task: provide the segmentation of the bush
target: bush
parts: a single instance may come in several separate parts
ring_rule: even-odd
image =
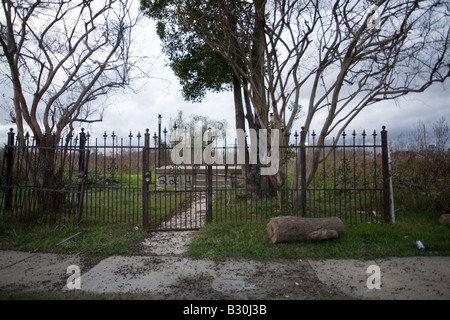
[[[446,148],[449,135],[449,129],[445,117],[431,124],[432,132],[428,133],[426,124],[419,122],[413,135],[413,139],[407,144],[397,140],[397,144],[394,148],[398,150],[391,153],[393,176],[394,193],[396,206],[406,210],[431,210],[437,212],[448,212],[450,208],[450,153]]]

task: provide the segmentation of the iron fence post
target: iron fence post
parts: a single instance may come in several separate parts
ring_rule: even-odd
[[[15,135],[12,128],[11,128],[9,133],[8,134],[8,142],[6,148],[6,181],[5,200],[5,204],[4,208],[6,211],[10,210],[11,206],[12,198],[12,173],[13,169],[14,149],[14,135]]]
[[[207,176],[206,180],[207,184],[206,207],[207,205],[206,212],[206,221],[211,223],[212,219],[212,164],[207,164]],[[211,128],[208,128],[208,145],[212,144],[212,139]]]
[[[87,178],[86,152],[85,148],[86,140],[86,134],[82,128],[79,137],[80,135],[79,156],[78,181],[78,202],[77,223],[81,222],[83,204],[84,196],[85,183]]]
[[[142,187],[143,193],[142,191],[143,207],[143,226],[144,230],[148,230],[149,227],[148,222],[148,218],[149,205],[148,201],[149,197],[149,185],[151,182],[151,175],[149,162],[149,158],[150,138],[149,129],[146,129],[146,133],[144,135],[143,161],[143,180]]]
[[[158,168],[162,167],[161,166],[161,130],[162,116],[160,113],[158,116]]]
[[[301,165],[301,199],[302,217],[306,217],[307,216],[306,209],[306,134],[307,134],[303,127],[302,126],[300,147]]]
[[[387,141],[387,132],[384,125],[381,132],[382,158],[382,165],[383,187],[383,208],[384,222],[389,224],[390,220],[390,200],[389,179],[390,179],[389,172],[388,146]]]

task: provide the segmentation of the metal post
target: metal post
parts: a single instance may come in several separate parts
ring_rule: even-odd
[[[163,153],[162,158],[163,156],[163,165],[165,166],[167,163],[166,158],[167,150],[166,152],[167,148],[167,136],[168,130],[167,132],[166,126],[163,131],[164,135]]]
[[[307,216],[306,209],[306,136],[307,132],[304,129],[304,127],[302,127],[301,136],[300,149],[301,155],[301,201],[302,213],[302,217],[306,217]]]
[[[395,218],[394,199],[393,187],[392,178],[392,163],[391,161],[389,147],[388,148],[388,166],[389,180],[389,184],[390,204],[390,212],[391,222],[392,226],[395,226]]]
[[[390,220],[390,193],[389,178],[390,180],[389,167],[388,149],[387,138],[387,132],[384,125],[381,132],[382,154],[382,164],[383,186],[383,206],[384,222],[389,224]]]
[[[12,172],[13,168],[14,150],[14,135],[15,135],[12,128],[11,128],[9,133],[8,134],[8,142],[6,148],[6,176],[5,205],[4,207],[7,212],[11,207],[12,197]]]
[[[212,164],[207,164],[207,179],[206,177],[207,186],[206,207],[207,205],[206,216],[206,221],[211,223],[212,219]],[[212,143],[212,139],[211,128],[208,128],[208,145]]]
[[[151,182],[151,175],[149,163],[150,138],[149,130],[150,129],[146,129],[146,133],[144,135],[143,163],[143,182],[142,186],[143,190],[142,196],[143,202],[143,226],[144,230],[148,230],[149,226],[148,221],[149,202],[148,204],[149,196],[149,185]]]
[[[78,225],[81,221],[83,204],[85,184],[87,176],[87,163],[85,147],[86,141],[86,135],[82,127],[80,134],[79,157],[78,180],[78,204],[77,221]]]
[[[158,168],[162,167],[161,166],[161,128],[162,116],[160,113],[158,116]]]

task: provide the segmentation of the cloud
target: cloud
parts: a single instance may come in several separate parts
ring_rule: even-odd
[[[395,101],[384,101],[369,107],[365,110],[361,112],[360,116],[351,124],[360,127],[364,125],[366,129],[380,129],[384,125],[388,131],[391,138],[394,139],[402,134],[405,135],[410,134],[419,121],[426,122],[430,122],[444,117],[448,120],[450,120],[449,92],[450,86],[447,82],[446,84],[436,84],[423,93],[418,93],[410,94],[400,98]]]
[[[154,28],[155,23],[144,17],[137,31],[135,42],[139,44],[139,54],[149,57],[148,62],[150,67],[144,71],[149,73],[150,79],[141,79],[133,84],[134,90],[117,91],[109,96],[109,106],[104,113],[102,122],[89,125],[83,125],[90,133],[93,138],[101,139],[105,131],[109,136],[114,132],[119,137],[127,140],[130,132],[135,136],[139,133],[144,134],[147,127],[152,135],[158,130],[157,119],[159,113],[163,118],[162,128],[172,126],[169,122],[169,118],[175,116],[178,110],[182,110],[185,116],[198,115],[207,116],[215,120],[227,119],[229,131],[235,129],[235,118],[233,96],[232,92],[214,93],[208,93],[201,103],[193,103],[185,101],[182,97],[178,80],[166,63],[166,59],[161,52],[161,45]],[[383,124],[387,129],[391,138],[410,131],[418,121],[428,122],[443,117],[450,118],[448,93],[449,83],[443,85],[434,85],[425,92],[418,94],[411,94],[396,101],[385,101],[369,107],[360,114],[348,127],[348,131],[354,130],[361,132],[364,128],[368,133],[374,130],[380,131]],[[7,116],[2,112],[1,117],[3,121],[0,127],[0,141],[5,141],[11,124],[6,122]],[[323,116],[315,119],[310,129],[319,128],[324,120]],[[303,120],[300,117],[292,131],[300,131]],[[301,102],[305,107],[309,101],[305,100]]]

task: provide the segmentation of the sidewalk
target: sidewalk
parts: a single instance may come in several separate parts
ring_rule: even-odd
[[[277,260],[264,262],[242,259],[227,259],[215,261],[204,259],[189,259],[182,255],[114,256],[98,261],[90,261],[81,255],[62,255],[42,253],[31,253],[11,251],[0,251],[0,290],[23,290],[35,292],[56,290],[67,291],[72,273],[66,273],[69,266],[78,266],[81,274],[80,289],[87,292],[102,293],[133,293],[144,294],[156,299],[292,299],[315,299],[320,292],[322,296],[328,294],[332,297],[358,297],[364,299],[379,299],[392,300],[417,299],[450,300],[450,257],[413,257],[381,259],[373,261],[345,260]],[[369,289],[367,283],[369,277],[377,277],[370,265],[379,267],[380,289]]]

